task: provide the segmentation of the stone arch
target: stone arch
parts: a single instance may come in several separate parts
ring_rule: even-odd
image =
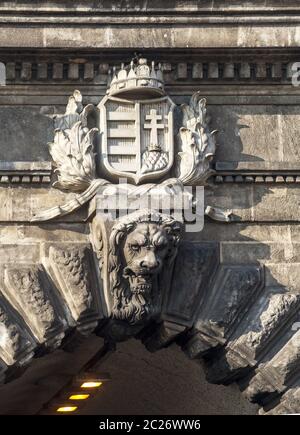
[[[176,342],[189,358],[205,360],[208,382],[227,385],[236,381],[247,398],[261,406],[261,413],[273,413],[296,412],[298,408],[299,390],[299,355],[300,344],[298,328],[299,295],[292,292],[266,292],[264,285],[264,269],[256,265],[221,264],[218,258],[218,245],[214,243],[200,243],[181,242],[177,258],[180,263],[181,275],[176,275],[176,265],[170,288],[164,301],[159,319],[149,323],[133,333],[141,340],[149,351],[153,352]],[[111,328],[116,328],[108,318],[105,304],[97,277],[97,263],[92,247],[89,243],[52,243],[44,251],[39,264],[1,264],[1,284],[0,315],[2,338],[0,345],[1,380],[5,382],[12,380],[37,357],[68,345],[79,336],[95,334],[111,340]],[[188,281],[182,270],[190,277]],[[197,270],[197,275],[191,272]]]

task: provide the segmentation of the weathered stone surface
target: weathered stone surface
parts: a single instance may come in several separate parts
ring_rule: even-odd
[[[299,355],[300,353],[299,330],[282,348],[270,361],[260,367],[259,368],[256,375],[250,381],[245,393],[248,398],[253,401],[256,400],[262,403],[266,400],[268,396],[276,393],[282,393],[286,391],[288,387],[292,386],[294,381],[294,377],[298,375],[299,371]],[[272,383],[268,380],[272,379]]]
[[[173,281],[168,294],[166,298],[163,313],[163,317],[170,320],[177,321],[187,326],[192,325],[199,306],[201,305],[204,298],[207,287],[213,278],[219,262],[219,253],[217,244],[196,244],[184,243],[179,247],[178,259],[174,267]]]
[[[259,290],[261,290],[263,281],[262,272],[258,267],[252,266],[226,266],[221,266],[212,287],[210,294],[206,296],[206,299],[198,313],[197,319],[195,323],[195,329],[200,331],[208,336],[221,342],[230,336],[235,329],[247,310],[249,309]]]
[[[217,107],[219,106],[210,107],[210,111],[214,114],[212,123],[213,127],[219,130],[218,141],[220,145],[217,152],[217,159],[222,161],[248,162],[262,161],[279,162],[297,162],[299,158],[298,150],[295,142],[297,135],[297,129],[299,114],[298,109],[293,106],[265,106],[261,105],[257,106],[240,105],[236,106]],[[226,121],[226,130],[222,127]],[[275,162],[273,165],[275,169]]]
[[[294,106],[250,106],[228,106],[222,107],[210,105],[209,112],[213,113],[212,122],[212,127],[219,130],[218,141],[217,160],[238,162],[242,161],[259,162],[263,160],[273,162],[273,169],[276,170],[276,162],[285,162],[290,163],[300,160],[296,145],[297,129],[299,114]],[[1,138],[0,156],[2,160],[8,160],[4,154],[7,142],[11,145],[10,160],[51,160],[47,148],[47,143],[53,139],[53,122],[50,115],[54,113],[55,107],[50,107],[48,116],[42,108],[26,108],[17,105],[1,109],[2,124],[4,125],[4,134]],[[222,128],[225,122],[226,129]],[[266,130],[270,133],[265,134]]]
[[[238,243],[232,242],[223,242],[221,245],[221,255],[224,262],[232,263],[236,263],[238,262],[247,264],[252,262],[269,263],[299,262],[299,251],[300,245],[296,243],[276,243],[271,242],[267,243],[245,242]]]
[[[295,243],[300,242],[299,235],[300,226],[296,223],[291,224],[283,223],[259,223],[255,222],[250,224],[237,222],[231,225],[227,225],[223,223],[217,223],[207,219],[204,227],[201,233],[201,241],[208,241],[231,242],[250,242],[254,243],[256,242],[261,243],[268,242]],[[195,234],[187,233],[184,239],[191,241],[195,240]]]
[[[53,189],[51,194],[49,197],[49,190],[41,188],[23,189],[16,188],[11,189],[1,188],[0,186],[0,199],[3,207],[0,210],[0,220],[3,222],[28,222],[33,218],[35,214],[47,205],[47,208],[59,205],[63,202],[67,202],[74,198],[74,194],[70,194],[63,193],[56,189]],[[84,208],[78,211],[77,218],[71,217],[64,217],[63,221],[81,222],[85,220],[87,211]]]
[[[167,27],[151,25],[141,28],[133,28],[129,34],[127,24],[120,25],[116,28],[108,25],[101,27],[88,27],[87,25],[68,27],[56,24],[54,28],[49,22],[41,28],[37,27],[32,28],[28,22],[16,31],[16,27],[10,25],[2,26],[1,46],[7,48],[19,47],[26,48],[51,48],[68,49],[72,48],[97,49],[110,49],[112,41],[115,48],[121,49],[146,48],[200,48],[220,47],[220,40],[222,48],[256,48],[261,47],[265,48],[272,47],[297,47],[299,42],[297,31],[297,25],[291,23],[283,27],[274,27],[254,25],[245,27],[241,25],[229,25],[225,27],[221,25],[200,25],[190,24],[188,33],[184,24],[179,24],[175,27]],[[10,38],[11,34],[15,34],[15,38]]]
[[[266,285],[271,287],[278,286],[279,282],[283,286],[289,289],[299,292],[300,274],[299,263],[297,262],[295,263],[266,263]]]
[[[12,107],[2,107],[0,111],[0,123],[5,126],[2,132],[0,140],[0,159],[4,161],[41,161],[50,160],[50,156],[48,151],[47,144],[53,137],[53,122],[50,116],[47,116],[40,108]],[[8,153],[8,148],[9,146],[9,156]]]
[[[213,206],[218,206],[228,210],[232,210],[235,221],[262,222],[279,222],[283,221],[290,222],[290,221],[299,222],[299,216],[298,212],[299,204],[299,188],[295,185],[289,187],[283,186],[251,185],[225,185],[215,186],[208,192],[206,192],[206,202]],[[269,213],[272,209],[272,214]]]

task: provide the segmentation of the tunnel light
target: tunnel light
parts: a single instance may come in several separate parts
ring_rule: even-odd
[[[85,389],[99,388],[102,384],[102,382],[98,381],[86,381],[81,384],[80,388]]]
[[[76,411],[78,407],[76,406],[69,405],[67,406],[62,406],[58,408],[57,408],[56,412],[61,413],[70,413]]]
[[[75,376],[66,384],[64,388],[59,391],[56,396],[53,397],[51,401],[47,403],[40,413],[42,414],[51,413],[51,415],[56,414],[77,414],[79,410],[85,407],[91,398],[93,398],[97,393],[101,393],[98,389],[107,381],[111,381],[111,377],[109,373],[98,372],[87,370],[86,371]]]
[[[89,398],[90,396],[90,394],[72,394],[69,398],[69,400],[85,400]]]

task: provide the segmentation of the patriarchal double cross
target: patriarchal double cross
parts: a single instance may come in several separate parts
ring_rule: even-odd
[[[150,145],[158,145],[158,129],[162,129],[166,128],[164,124],[160,124],[157,122],[162,120],[162,116],[157,114],[157,110],[155,109],[150,109],[150,114],[145,117],[146,121],[150,121],[149,123],[145,123],[144,126],[145,129],[150,129]]]

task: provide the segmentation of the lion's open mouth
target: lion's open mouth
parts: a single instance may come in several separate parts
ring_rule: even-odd
[[[136,273],[127,267],[125,271],[124,269],[124,277],[128,278],[130,286],[132,293],[137,294],[149,295],[151,293],[152,287],[152,274],[148,273]]]
[[[129,279],[130,286],[132,293],[138,294],[142,294],[146,295],[150,294],[150,293],[152,289],[152,284],[150,275],[146,275],[140,276],[141,275],[135,276],[130,276]]]

